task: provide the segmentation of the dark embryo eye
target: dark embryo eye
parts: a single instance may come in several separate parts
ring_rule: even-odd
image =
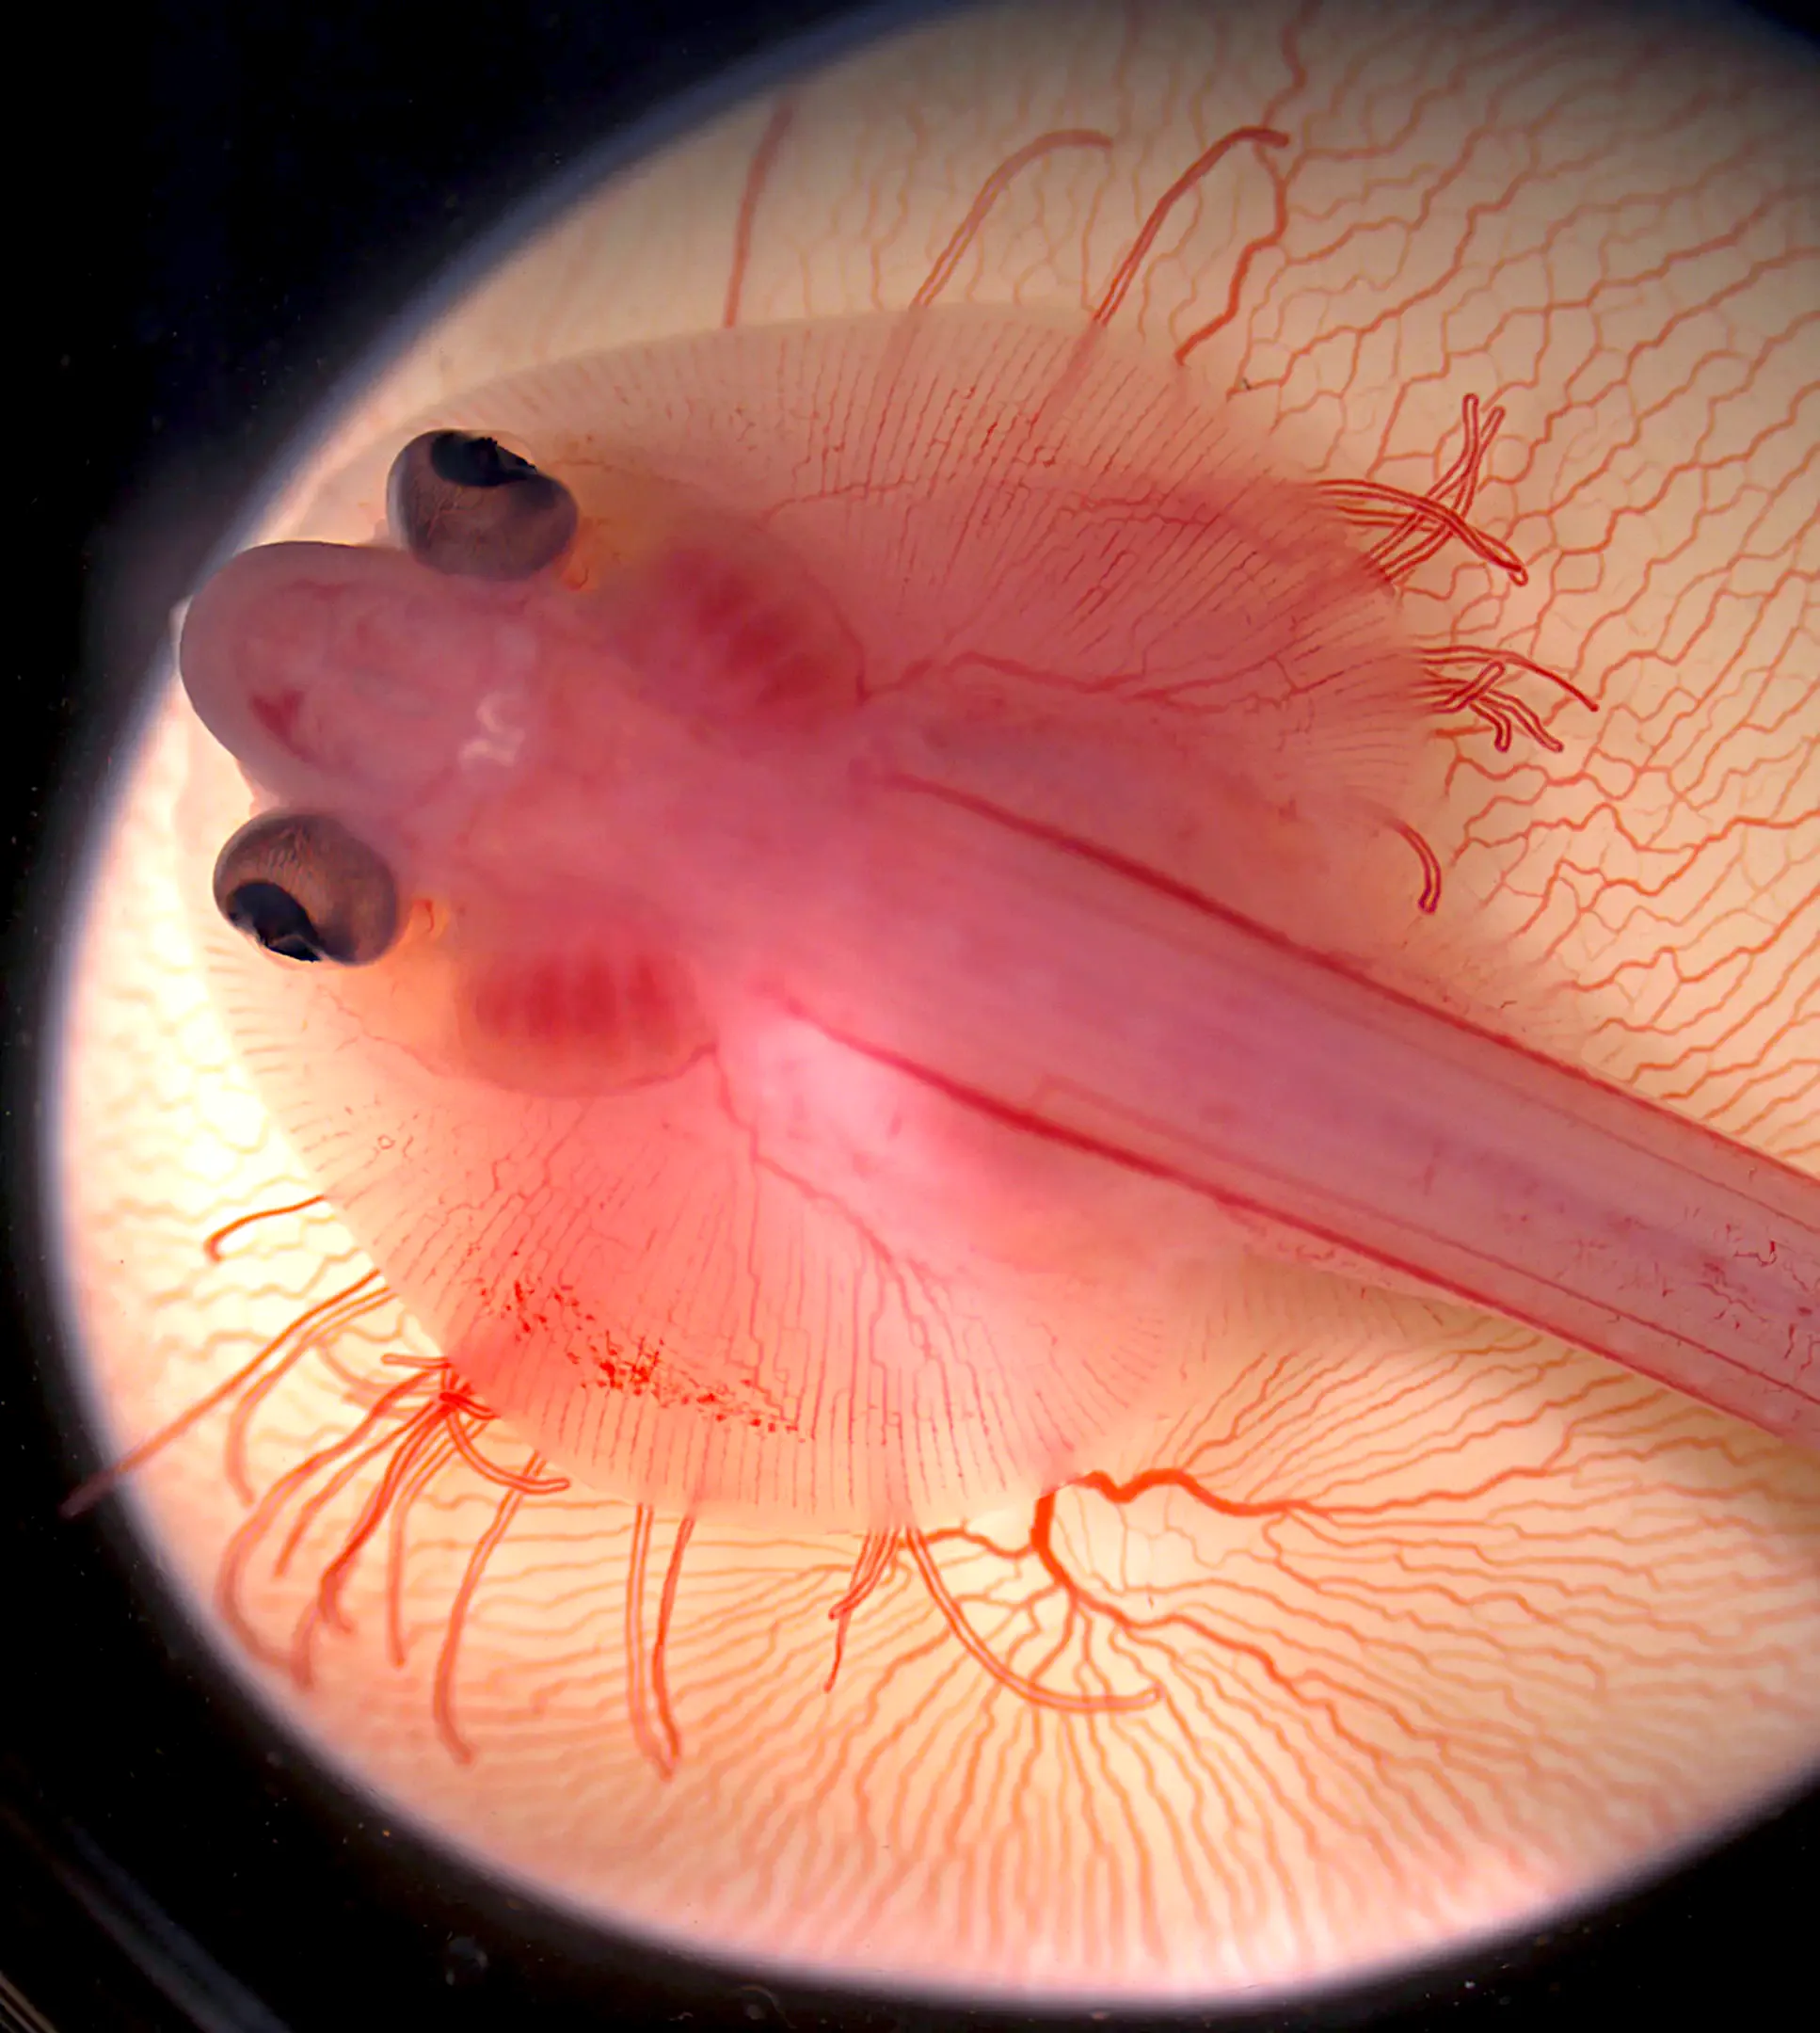
[[[450,575],[508,581],[531,577],[562,555],[573,538],[577,521],[576,503],[567,488],[487,435],[445,429],[419,434],[398,455],[388,478],[388,515],[394,535],[419,561]]]
[[[264,950],[292,959],[363,967],[380,958],[394,943],[400,923],[396,888],[386,861],[336,820],[319,814],[274,813],[256,817],[231,838],[216,861],[214,899],[223,917]]]

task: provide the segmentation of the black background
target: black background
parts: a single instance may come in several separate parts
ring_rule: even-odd
[[[279,447],[381,324],[510,202],[559,172],[603,135],[797,31],[853,14],[836,3],[364,5],[152,0],[128,13],[38,18],[52,50],[12,69],[10,127],[25,145],[9,190],[11,324],[28,345],[8,436],[13,657],[1,668],[0,775],[9,909],[5,973],[9,1277],[0,1375],[0,2024],[70,2028],[652,2025],[931,2027],[1033,2021],[811,1995],[575,1937],[416,1847],[297,1763],[162,1606],[156,1580],[104,1513],[64,1526],[55,1506],[88,1462],[71,1452],[72,1409],[60,1400],[31,1173],[44,976],[74,848],[174,600],[187,588]],[[1811,1989],[1820,1862],[1820,1795],[1617,1909],[1370,1997],[1260,2017],[1279,2028],[1360,2023],[1407,2029],[1774,2022]]]

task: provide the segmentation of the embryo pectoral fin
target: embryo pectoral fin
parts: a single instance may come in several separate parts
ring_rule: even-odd
[[[566,942],[495,946],[455,957],[454,996],[459,1049],[471,1073],[504,1088],[537,1094],[608,1093],[672,1078],[709,1049],[713,1037],[686,965],[659,939],[632,929],[592,927]]]
[[[860,700],[864,680],[860,649],[837,602],[788,544],[744,520],[698,509],[677,518],[657,541],[597,596],[614,652],[640,676],[642,691],[653,703],[699,726],[742,733],[752,730],[804,731],[851,712]]]

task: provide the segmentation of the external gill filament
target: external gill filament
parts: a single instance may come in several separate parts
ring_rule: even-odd
[[[444,1628],[434,1680],[435,1721],[444,1745],[458,1762],[469,1762],[473,1753],[454,1720],[453,1692],[461,1632],[485,1568],[526,1497],[559,1494],[569,1486],[567,1477],[548,1474],[535,1452],[519,1470],[490,1461],[475,1447],[475,1434],[495,1417],[438,1358],[393,1355],[384,1361],[411,1372],[390,1387],[344,1436],[305,1457],[271,1485],[230,1543],[221,1563],[216,1597],[220,1613],[249,1651],[286,1670],[300,1688],[311,1685],[313,1639],[322,1625],[343,1634],[352,1628],[341,1598],[364,1551],[382,1527],[389,1524],[385,1578],[388,1653],[394,1666],[404,1664],[406,1649],[402,1595],[407,1521],[417,1500],[457,1458],[503,1492],[493,1515],[470,1555]],[[295,1500],[297,1509],[277,1549],[272,1572],[283,1576],[326,1512],[376,1462],[385,1465],[317,1578],[294,1627],[288,1653],[277,1653],[258,1636],[241,1605],[247,1567]]]

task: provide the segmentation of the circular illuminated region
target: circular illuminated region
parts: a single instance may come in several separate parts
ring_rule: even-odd
[[[435,1127],[386,1119],[383,1068],[358,1112],[359,1179],[309,1129],[327,1016],[286,1024],[288,984],[322,971],[257,952],[213,915],[214,859],[254,809],[247,780],[168,682],[99,856],[74,956],[59,1105],[58,1185],[85,1370],[117,1465],[75,1501],[120,1491],[232,1658],[339,1769],[479,1863],[590,1916],[742,1964],[921,1991],[1196,2001],[1325,1985],[1514,1928],[1656,1865],[1812,1770],[1820,1739],[1820,1465],[1800,1448],[1561,1341],[1242,1223],[1221,1236],[1216,1306],[1152,1273],[1173,1201],[1123,1200],[1079,1232],[1044,1426],[1010,1368],[955,1458],[924,1474],[888,1403],[835,1449],[808,1385],[855,1336],[802,1279],[763,1288],[766,1349],[792,1386],[767,1405],[714,1378],[740,1433],[720,1485],[660,1471],[689,1374],[663,1333],[726,1246],[712,1195],[639,1246],[672,1280],[590,1340],[592,1428],[451,1352],[471,1326],[402,1241],[419,1191],[436,1241],[494,1222]],[[1104,578],[1085,574],[1041,672],[1097,670],[1098,742],[1146,712],[1232,733],[1225,787],[1254,839],[1344,840],[1358,900],[1328,940],[1366,969],[1711,1130],[1803,1192],[1812,1178],[1820,728],[1796,653],[1813,630],[1812,382],[1820,268],[1799,228],[1814,82],[1723,23],[1665,53],[1621,13],[1070,8],[966,14],[800,81],[612,181],[487,278],[334,420],[250,540],[369,545],[388,536],[387,471],[422,431],[482,434],[558,474],[598,433],[602,391],[661,479],[738,490],[707,417],[717,368],[876,334],[864,393],[802,376],[788,466],[913,479],[938,433],[890,405],[910,333],[1022,333],[1055,390],[1127,356],[1244,443],[1250,502],[1292,497],[1349,594],[1328,682],[1252,749],[1262,689],[1164,700],[1187,587],[1238,630],[1232,514],[1207,512],[1173,551],[1103,518]],[[864,604],[834,572],[784,604],[813,639],[817,701],[966,660],[966,603],[895,612],[855,648],[826,618]],[[569,1039],[508,1107],[522,1134],[586,1089],[666,1092],[729,1035],[710,988],[647,1091],[601,1043]],[[1018,792],[1076,827],[1110,776],[1083,744]],[[966,1184],[998,1250],[1028,1243],[1014,1213],[999,1145],[966,1146]],[[977,628],[1012,538],[939,525]],[[605,513],[576,482],[581,535],[534,533],[535,570],[586,578]],[[1305,936],[1330,904],[1280,856],[1249,879]],[[1033,671],[975,656],[966,695],[1021,711]],[[663,1112],[638,1118],[663,1209]],[[751,524],[792,543],[776,488]],[[665,407],[663,363],[684,360],[687,401]],[[1270,585],[1253,526],[1242,584]],[[889,1428],[897,1467],[863,1482]],[[1336,837],[1346,798],[1376,818]]]

